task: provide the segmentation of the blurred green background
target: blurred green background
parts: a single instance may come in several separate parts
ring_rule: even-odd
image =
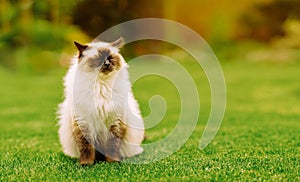
[[[88,42],[105,30],[117,24],[131,19],[151,17],[170,19],[186,25],[196,31],[210,44],[221,61],[245,60],[260,61],[290,62],[299,60],[300,36],[300,1],[296,0],[241,0],[237,2],[230,0],[191,0],[187,1],[177,0],[152,1],[148,0],[49,0],[42,1],[36,0],[0,0],[0,65],[8,69],[23,72],[43,72],[60,67],[67,67],[70,58],[76,51],[72,44],[74,40],[81,42]],[[146,43],[138,44],[128,47],[129,56],[133,56],[149,52],[154,47]],[[162,45],[156,52],[162,51],[169,51],[170,47]]]

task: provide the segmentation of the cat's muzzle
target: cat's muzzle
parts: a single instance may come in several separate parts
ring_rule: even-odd
[[[103,66],[105,67],[109,67],[111,63],[110,62],[109,60],[105,60]]]

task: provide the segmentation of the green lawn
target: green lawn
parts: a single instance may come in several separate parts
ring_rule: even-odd
[[[222,63],[227,86],[227,104],[226,113],[221,128],[211,144],[202,151],[197,148],[209,113],[210,103],[209,87],[206,79],[199,66],[187,62],[183,63],[189,72],[199,84],[198,87],[201,100],[201,114],[196,129],[186,144],[179,150],[163,160],[147,164],[109,163],[98,163],[90,167],[81,167],[75,160],[68,157],[63,154],[58,140],[55,113],[57,104],[62,101],[62,78],[65,72],[61,70],[43,74],[26,75],[9,72],[0,67],[0,80],[1,84],[0,95],[0,181],[18,181],[23,180],[30,181],[105,181],[110,180],[133,181],[179,181],[183,180],[216,181],[251,181],[255,180],[280,181],[300,181],[300,86],[299,82],[300,74],[300,64],[292,63],[284,64],[237,62]],[[133,89],[141,107],[143,115],[149,115],[148,101],[151,96],[159,94],[165,98],[169,106],[164,120],[156,126],[146,131],[147,137],[146,143],[154,142],[166,136],[174,127],[179,116],[179,97],[174,86],[169,82],[159,77],[148,77],[140,80],[134,84]]]

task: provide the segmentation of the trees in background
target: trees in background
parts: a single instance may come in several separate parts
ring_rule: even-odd
[[[300,0],[274,0],[267,3],[259,3],[254,5],[249,9],[242,14],[239,18],[239,30],[236,36],[237,40],[246,39],[254,40],[270,42],[274,37],[279,37],[286,36],[289,32],[286,24],[291,20],[300,21]]]
[[[54,30],[59,27],[71,25],[72,21],[72,11],[76,1],[66,0],[63,1],[59,0],[48,0],[44,1],[34,0],[0,0],[0,48],[4,46],[8,46],[15,47],[22,46],[30,44],[38,44],[39,46],[44,45],[44,46],[49,45],[49,41],[47,44],[43,40],[53,41],[60,36],[56,34],[59,32],[63,32],[61,29],[60,31]],[[49,48],[54,48],[52,44]]]
[[[162,6],[164,1],[156,0],[85,0],[83,1],[79,1],[76,5],[73,12],[73,23],[80,26],[89,36],[95,37],[99,35],[100,33],[113,26],[126,21],[138,18],[163,18],[163,10]]]
[[[58,66],[61,59],[62,53],[67,52],[67,49],[74,39],[81,40],[85,40],[89,38],[78,28],[72,25],[72,15],[74,6],[77,1],[67,0],[47,0],[43,1],[35,0],[0,0],[0,64],[1,64],[13,69],[17,69],[21,68],[29,71],[33,70],[42,71],[50,69]]]
[[[71,47],[73,40],[84,42],[89,41],[108,28],[125,21],[137,18],[155,17],[160,18],[167,18],[185,24],[204,36],[208,42],[227,42],[246,40],[252,40],[269,42],[276,37],[285,37],[278,42],[288,46],[299,47],[299,38],[300,0],[258,0],[254,1],[246,0],[241,0],[239,4],[232,5],[232,1],[224,0],[218,0],[204,1],[192,0],[187,2],[171,0],[95,0],[0,0],[0,64],[13,68],[24,67],[35,70],[44,70],[58,65],[59,60],[65,59],[63,53],[75,51]],[[138,48],[143,51],[143,46]]]

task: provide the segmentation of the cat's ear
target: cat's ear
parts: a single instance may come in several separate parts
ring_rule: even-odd
[[[74,43],[80,53],[82,53],[88,46],[87,45],[83,45],[75,41],[74,42]]]
[[[125,43],[124,38],[122,37],[120,37],[120,38],[110,44],[114,47],[119,48],[121,48]]]

